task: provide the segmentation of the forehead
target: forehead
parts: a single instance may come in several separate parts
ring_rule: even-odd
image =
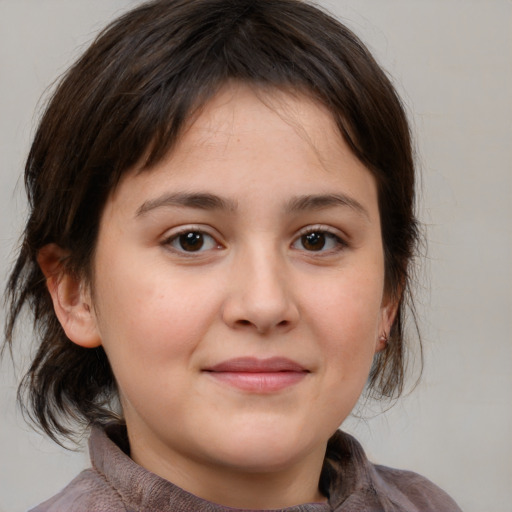
[[[259,144],[271,150],[274,145],[269,143],[271,135],[278,146],[300,146],[303,150],[295,154],[309,159],[321,159],[344,143],[333,117],[323,105],[304,94],[295,91],[272,88],[262,88],[242,83],[228,83],[202,108],[185,129],[183,136],[180,140],[179,155],[169,155],[175,157],[200,158],[203,152],[218,151],[220,156],[225,156],[228,150],[234,150],[238,147],[242,150],[247,149],[247,143],[253,147]]]
[[[363,202],[376,203],[376,185],[372,175],[350,150],[342,137],[333,117],[324,106],[303,94],[279,90],[264,90],[242,84],[227,85],[199,111],[184,130],[173,149],[157,164],[149,169],[137,168],[127,173],[110,199],[110,204],[122,195],[126,198],[156,197],[167,189],[178,189],[184,192],[202,190],[241,200],[248,192],[268,195],[271,188],[276,199],[281,196],[331,193],[333,186],[345,194],[358,196]]]

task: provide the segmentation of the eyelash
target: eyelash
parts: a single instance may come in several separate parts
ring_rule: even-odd
[[[218,243],[214,236],[208,233],[202,228],[198,226],[188,226],[164,239],[161,245],[181,255],[188,257],[193,257],[210,250],[223,248],[222,244]],[[348,243],[325,226],[317,225],[319,226],[311,226],[301,231],[291,244],[291,247],[297,250],[302,250],[307,253],[320,255],[337,253],[348,247]],[[313,249],[309,250],[305,248],[302,249],[294,247],[297,243],[302,242],[303,248],[307,237],[311,235],[321,235],[320,241],[324,244],[317,250]],[[193,236],[189,237],[190,244],[199,243],[198,250],[186,251],[179,239],[184,235],[196,235],[195,238]],[[205,243],[205,239],[211,239],[210,246],[202,250]],[[324,250],[325,245],[330,242],[334,243],[334,247]],[[315,237],[309,241],[315,243]],[[178,244],[182,247],[175,247],[174,244]]]
[[[206,238],[211,239],[213,247],[209,247],[207,250],[222,248],[222,245],[217,242],[214,236],[208,233],[202,228],[198,226],[188,226],[184,228],[166,238],[162,241],[162,245],[179,254],[188,257],[193,257],[206,251],[202,250]],[[172,245],[175,243],[180,243],[180,238],[185,235],[193,235],[193,234],[202,236],[202,241],[198,251],[187,251],[182,248],[184,247],[179,248]],[[195,242],[191,236],[190,242],[194,243],[198,240],[196,236]]]
[[[349,244],[337,234],[327,227],[322,225],[317,225],[308,227],[301,231],[293,243],[292,246],[298,242],[303,241],[306,236],[315,234],[324,236],[325,244],[329,240],[336,244],[332,248],[325,250],[323,245],[319,250],[304,250],[308,253],[317,254],[331,254],[339,252],[347,248]]]

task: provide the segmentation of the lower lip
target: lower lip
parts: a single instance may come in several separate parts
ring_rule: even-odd
[[[207,372],[211,377],[216,380],[242,390],[255,393],[270,393],[280,391],[296,384],[303,380],[306,376],[308,372],[299,372],[287,371],[285,372]]]

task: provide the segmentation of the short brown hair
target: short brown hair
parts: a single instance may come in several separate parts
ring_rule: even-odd
[[[67,420],[71,419],[87,424],[107,421],[113,417],[111,402],[117,395],[116,383],[103,348],[85,349],[69,341],[56,318],[44,277],[36,261],[39,250],[51,242],[67,250],[66,270],[86,278],[89,274],[101,216],[107,198],[125,172],[142,159],[149,169],[174,147],[186,121],[230,79],[261,87],[279,88],[306,94],[329,108],[344,139],[361,162],[370,170],[377,182],[385,260],[385,291],[399,300],[399,308],[386,350],[376,355],[367,386],[373,394],[392,397],[402,392],[404,376],[404,309],[409,290],[409,271],[419,236],[414,211],[414,167],[409,129],[404,109],[390,81],[363,44],[349,29],[319,8],[299,0],[157,0],[139,6],[108,26],[64,76],[50,101],[40,123],[26,163],[25,183],[31,208],[20,252],[7,284],[7,295],[10,307],[6,330],[6,343],[12,348],[14,327],[25,304],[31,308],[39,341],[35,357],[19,389],[26,392],[29,415],[54,439],[74,433]]]

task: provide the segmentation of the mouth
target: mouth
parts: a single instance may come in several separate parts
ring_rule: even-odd
[[[219,382],[246,392],[265,394],[280,391],[295,385],[304,379],[311,372],[295,361],[286,358],[276,357],[265,359],[261,359],[250,357],[243,357],[224,361],[213,366],[203,369],[210,377]]]

